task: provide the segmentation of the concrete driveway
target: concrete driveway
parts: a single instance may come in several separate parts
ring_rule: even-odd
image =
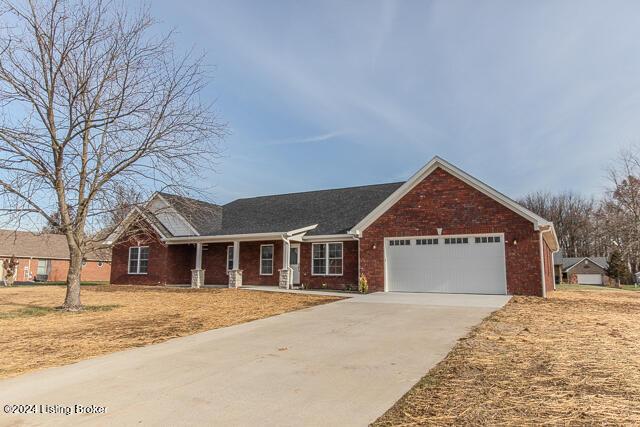
[[[455,343],[486,316],[506,303],[508,296],[379,293],[363,296],[226,328],[205,332],[155,345],[116,353],[58,368],[49,369],[0,382],[0,404],[46,404],[50,410],[61,411],[76,404],[107,407],[105,415],[81,415],[43,414],[23,416],[9,416],[0,411],[0,424],[41,425],[63,424],[104,425],[318,425],[365,426],[383,413],[430,369],[448,353]]]

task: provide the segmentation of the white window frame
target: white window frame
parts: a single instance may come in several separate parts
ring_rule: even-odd
[[[147,257],[147,272],[140,272],[140,261],[141,249],[146,248],[147,248],[147,252],[149,253],[149,246],[131,246],[133,247],[129,247],[128,260],[128,274],[131,275],[148,275],[149,260]],[[131,253],[133,248],[137,248],[138,250],[137,262],[136,266],[137,270],[136,272],[132,272],[131,269]]]
[[[275,248],[274,244],[262,244],[264,245],[260,245],[260,254],[259,258],[260,266],[260,275],[263,276],[272,276],[274,273],[274,264],[275,252]],[[262,270],[263,263],[263,256],[262,258],[263,253],[262,248],[265,247],[269,247],[269,245],[272,249],[271,264],[271,273],[263,273],[263,268]],[[267,260],[266,257],[264,260]]]
[[[233,268],[233,258],[234,246],[232,245],[230,245],[226,247],[227,253],[226,269],[227,275]],[[229,268],[229,264],[231,260],[231,268]],[[231,256],[230,255],[231,252]]]
[[[38,259],[37,263],[36,272],[36,276],[40,275],[44,275],[46,276],[50,275],[51,269],[51,260],[49,259]],[[45,273],[40,273],[40,262],[44,262],[45,269]]]
[[[311,254],[311,276],[334,276],[336,277],[344,275],[344,246],[343,242],[325,242],[321,243],[312,243]],[[329,273],[330,256],[329,255],[329,245],[338,244],[341,246],[341,274],[333,274]],[[321,245],[325,246],[325,273],[323,274],[314,273],[314,246]]]

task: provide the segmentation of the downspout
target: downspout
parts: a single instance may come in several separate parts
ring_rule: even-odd
[[[544,236],[543,238],[544,233],[552,232],[552,228],[550,226],[545,229],[540,228],[540,253],[541,263],[542,285],[542,294],[543,298],[546,298],[546,280],[544,258]],[[557,248],[555,251],[552,251],[552,259],[553,257],[553,253],[557,252]],[[551,261],[552,267],[555,271],[555,268],[553,266],[553,261]],[[554,290],[556,290],[555,281],[554,279]],[[554,278],[555,280],[555,272],[554,270]]]
[[[352,234],[356,240],[358,244],[358,249],[357,270],[356,284],[356,289],[360,290],[360,278],[362,273],[361,272],[361,247],[360,249],[361,242],[360,238],[361,238],[362,233],[358,230],[354,232],[349,232],[349,234]]]
[[[541,270],[542,280],[542,297],[546,299],[546,280],[545,273],[544,258],[543,235],[544,231],[541,230],[540,233],[539,245],[540,249]]]

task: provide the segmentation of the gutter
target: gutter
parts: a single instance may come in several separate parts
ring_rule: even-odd
[[[210,243],[219,242],[227,242],[236,240],[241,241],[277,240],[279,240],[287,233],[279,232],[269,232],[267,233],[239,234],[227,235],[203,236],[189,236],[168,238],[164,240],[168,244],[201,243],[212,242]]]
[[[224,235],[202,236],[187,236],[168,238],[164,240],[167,244],[173,244],[218,242],[241,241],[279,240],[288,238],[297,235],[306,233],[308,231],[316,228],[317,224],[289,231],[281,232],[251,233]]]

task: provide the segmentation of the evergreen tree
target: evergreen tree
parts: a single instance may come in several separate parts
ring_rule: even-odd
[[[608,262],[608,266],[607,273],[609,277],[617,281],[618,285],[622,281],[626,281],[629,276],[629,272],[627,264],[618,250],[614,250],[611,254]]]

